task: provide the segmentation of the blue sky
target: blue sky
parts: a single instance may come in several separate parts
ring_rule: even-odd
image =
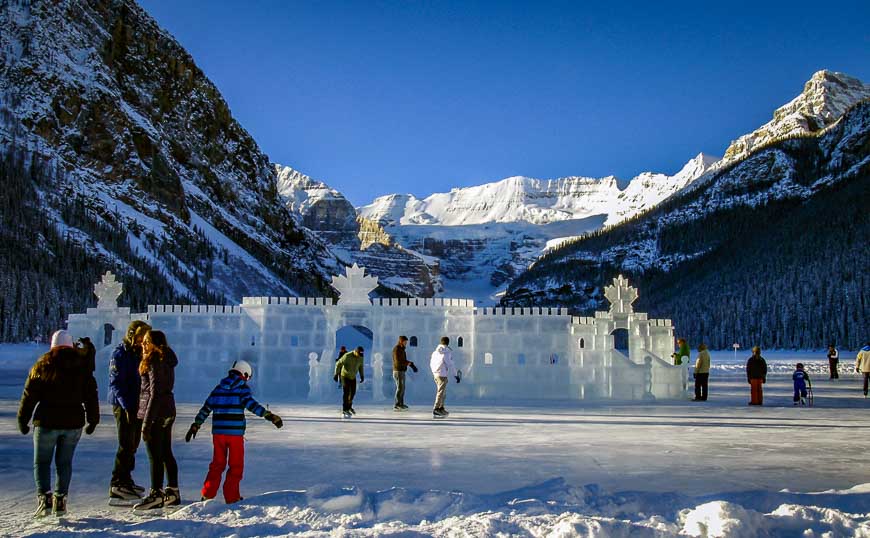
[[[870,2],[732,2],[724,3],[612,2],[589,5],[585,2],[255,2],[139,0],[146,10],[182,43],[223,94],[235,116],[273,161],[288,164],[339,189],[357,206],[389,192],[409,192],[419,196],[518,175],[546,178],[574,175],[631,177],[645,170],[673,173],[700,151],[721,156],[730,141],[770,120],[773,110],[795,96],[814,72],[825,67],[870,81]]]

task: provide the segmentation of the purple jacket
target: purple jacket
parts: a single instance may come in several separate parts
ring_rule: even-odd
[[[153,362],[148,370],[141,377],[141,386],[139,400],[138,418],[143,420],[143,426],[148,425],[167,418],[175,417],[176,411],[173,391],[174,387],[174,368],[178,364],[178,360],[172,349],[166,348],[164,358]]]

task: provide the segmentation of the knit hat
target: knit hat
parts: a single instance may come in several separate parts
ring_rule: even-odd
[[[58,330],[52,335],[51,342],[51,348],[62,347],[66,347],[73,348],[73,340],[72,336],[68,331],[64,330]]]

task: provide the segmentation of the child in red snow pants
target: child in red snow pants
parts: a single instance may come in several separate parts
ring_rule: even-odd
[[[223,472],[229,465],[224,482],[223,490],[224,498],[227,504],[238,502],[241,498],[239,488],[243,476],[244,466],[244,436],[236,435],[213,434],[213,457],[201,492],[203,497],[210,499],[216,497],[220,485]]]

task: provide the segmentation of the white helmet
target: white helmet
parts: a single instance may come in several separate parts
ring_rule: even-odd
[[[252,376],[252,367],[247,361],[243,360],[236,360],[231,367],[231,371],[235,371],[239,373],[247,379],[250,379]]]

